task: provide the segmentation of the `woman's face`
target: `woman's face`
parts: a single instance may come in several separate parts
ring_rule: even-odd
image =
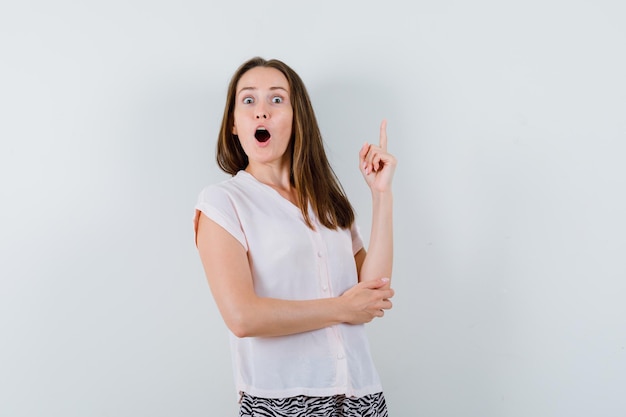
[[[289,163],[289,156],[286,152],[292,133],[293,110],[290,100],[290,89],[286,77],[277,69],[265,67],[256,67],[243,74],[237,84],[235,98],[233,134],[237,135],[251,165],[258,164]]]

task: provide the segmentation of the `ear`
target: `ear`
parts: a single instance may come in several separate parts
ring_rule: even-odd
[[[232,134],[235,135],[239,134],[237,133],[237,129],[235,125],[233,124],[232,130]]]

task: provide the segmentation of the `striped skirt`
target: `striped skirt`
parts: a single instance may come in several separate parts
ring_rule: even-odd
[[[356,398],[339,395],[324,397],[314,397],[300,396],[277,399],[255,397],[242,393],[239,417],[389,417],[383,392]]]

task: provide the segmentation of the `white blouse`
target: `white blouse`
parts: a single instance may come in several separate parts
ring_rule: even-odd
[[[337,297],[356,284],[358,280],[354,255],[364,246],[358,228],[330,230],[319,223],[311,210],[310,215],[316,230],[311,230],[306,224],[300,210],[272,188],[260,182],[244,170],[235,176],[218,184],[207,187],[201,192],[196,206],[195,225],[201,212],[221,226],[236,238],[247,251],[255,289],[257,296],[293,300],[301,300]],[[342,395],[358,397],[383,391],[380,380],[372,361],[364,325],[340,324],[318,330],[280,337],[257,337],[239,338],[230,332],[232,358],[236,391],[267,398],[281,398],[299,395],[314,396]]]

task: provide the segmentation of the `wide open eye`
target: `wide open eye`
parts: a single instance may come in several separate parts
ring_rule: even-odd
[[[254,102],[254,99],[251,97],[245,97],[242,102],[244,103],[242,104],[250,104]]]
[[[276,104],[278,103],[282,103],[283,102],[283,98],[279,96],[274,96],[271,101]]]

